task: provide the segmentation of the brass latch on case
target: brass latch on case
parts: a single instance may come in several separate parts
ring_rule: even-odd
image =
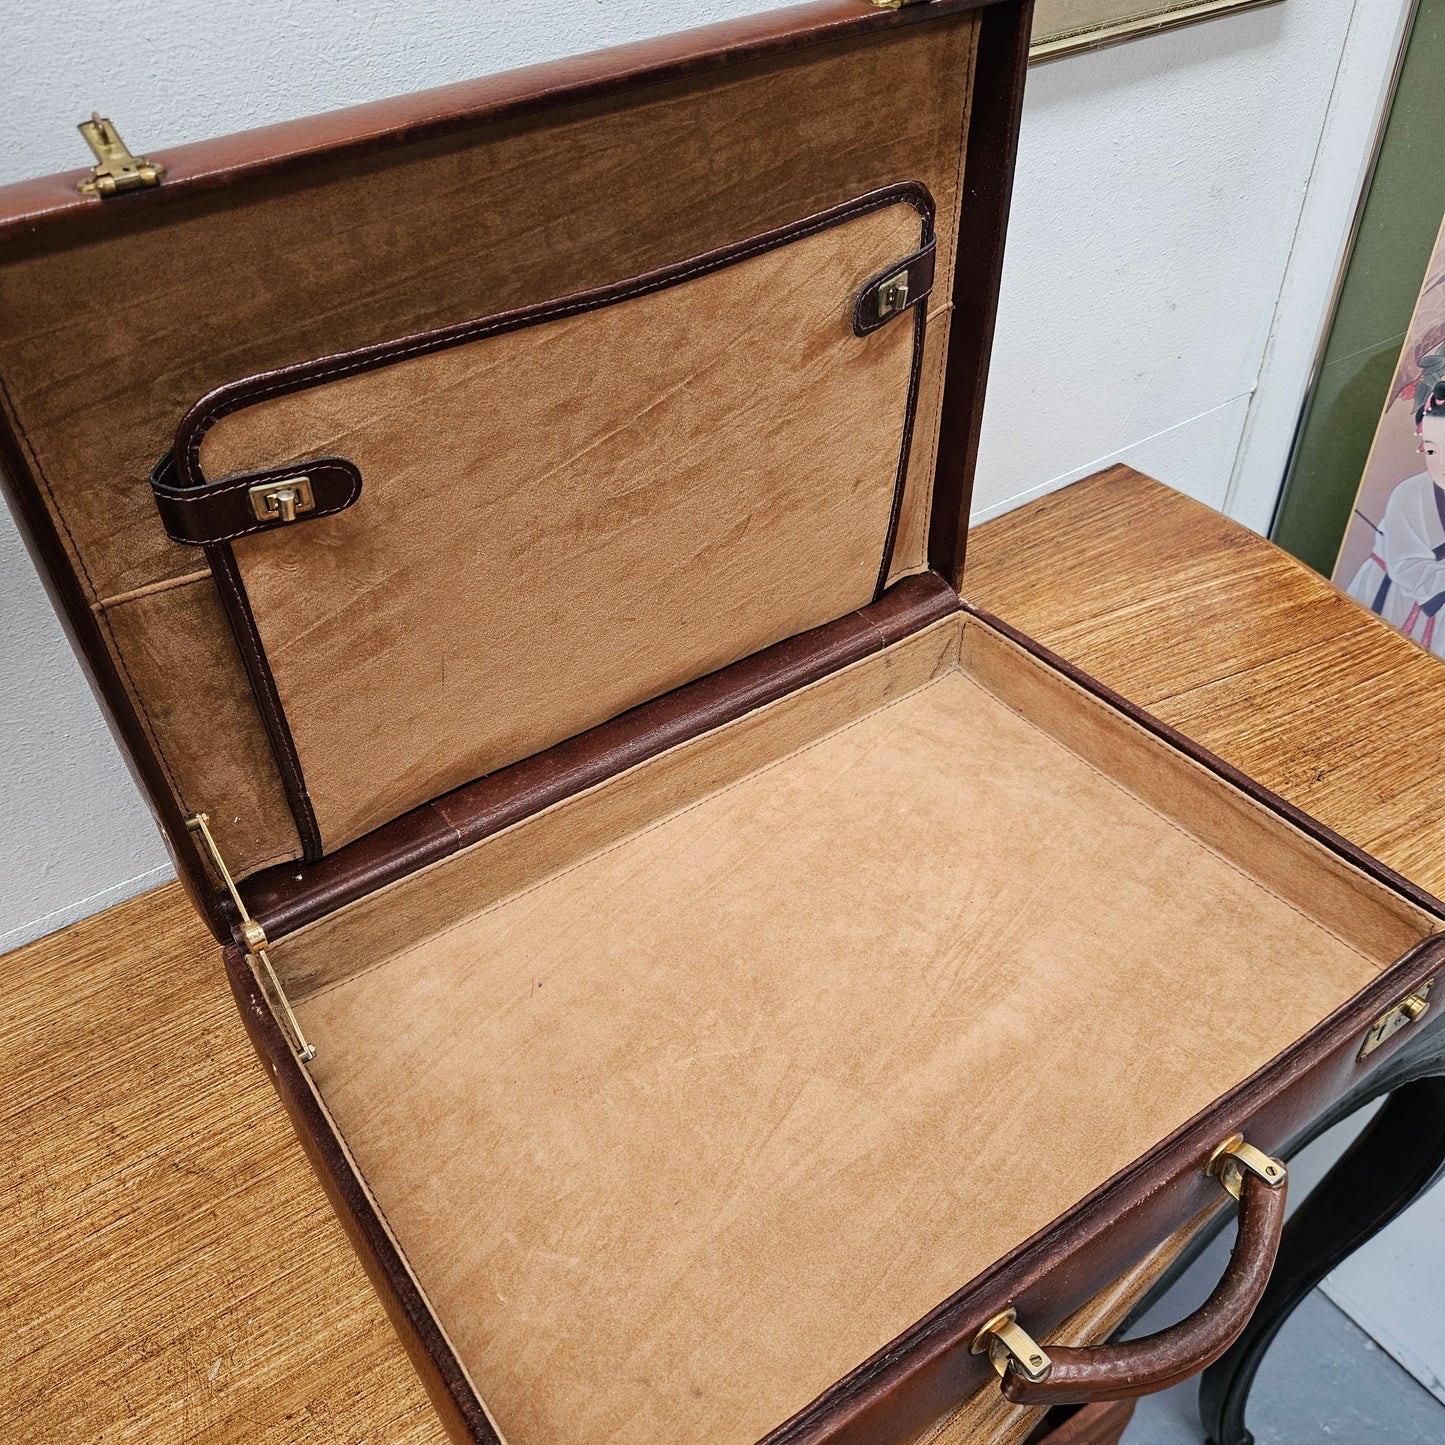
[[[1433,977],[1426,980],[1413,992],[1378,1017],[1367,1031],[1357,1056],[1357,1060],[1362,1060],[1401,1030],[1421,1018],[1430,1009],[1429,996],[1436,981]]]
[[[257,484],[249,488],[248,493],[252,512],[259,521],[294,522],[299,514],[313,511],[315,504],[309,476],[299,475],[279,480]]]
[[[225,886],[240,917],[242,938],[249,955],[256,966],[255,973],[288,1037],[288,1041],[300,1062],[307,1063],[315,1057],[316,1050],[306,1039],[269,957],[267,938],[263,928],[250,915],[208,825],[208,815],[201,811],[186,820],[188,828],[201,838],[209,857]]]
[[[158,186],[164,174],[164,167],[132,154],[110,121],[93,112],[90,120],[81,123],[78,128],[98,161],[90,176],[77,183],[79,193],[107,198],[123,192]]]

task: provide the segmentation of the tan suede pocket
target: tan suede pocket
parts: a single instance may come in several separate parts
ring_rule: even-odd
[[[183,481],[208,485],[334,455],[356,466],[365,484],[353,506],[207,548],[281,758],[291,748],[292,804],[313,853],[331,850],[426,800],[604,721],[643,701],[871,601],[886,578],[907,454],[924,328],[922,298],[864,336],[854,326],[859,290],[931,239],[931,203],[922,187],[903,184],[714,254],[603,290],[243,381],[211,395],[183,422],[175,453]]]

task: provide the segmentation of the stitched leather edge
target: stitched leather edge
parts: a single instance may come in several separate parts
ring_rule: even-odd
[[[880,599],[886,590],[899,528],[910,458],[917,400],[920,387],[927,319],[927,308],[919,304],[914,310],[914,337],[898,462],[887,529],[874,591],[874,601]]]

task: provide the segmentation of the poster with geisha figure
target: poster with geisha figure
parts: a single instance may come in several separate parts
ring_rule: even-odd
[[[1435,655],[1445,657],[1445,229],[1442,225],[1377,430],[1334,573],[1335,583]]]

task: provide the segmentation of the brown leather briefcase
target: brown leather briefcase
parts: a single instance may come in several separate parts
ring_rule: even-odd
[[[1393,1050],[1440,960],[1438,903],[966,600],[963,553],[1027,45],[1023,3],[822,1],[715,28],[138,159],[99,121],[97,168],[0,190],[0,442],[18,512],[196,902],[217,935],[246,1027],[448,1427],[461,1441],[891,1443],[916,1440],[986,1387],[1026,1404],[1130,1398],[1198,1371],[1241,1330],[1269,1272],[1285,1201],[1279,1151]],[[1123,1346],[1060,1348],[1059,1322],[1223,1194],[1241,1200],[1235,1258],[1209,1305],[1166,1335]]]

